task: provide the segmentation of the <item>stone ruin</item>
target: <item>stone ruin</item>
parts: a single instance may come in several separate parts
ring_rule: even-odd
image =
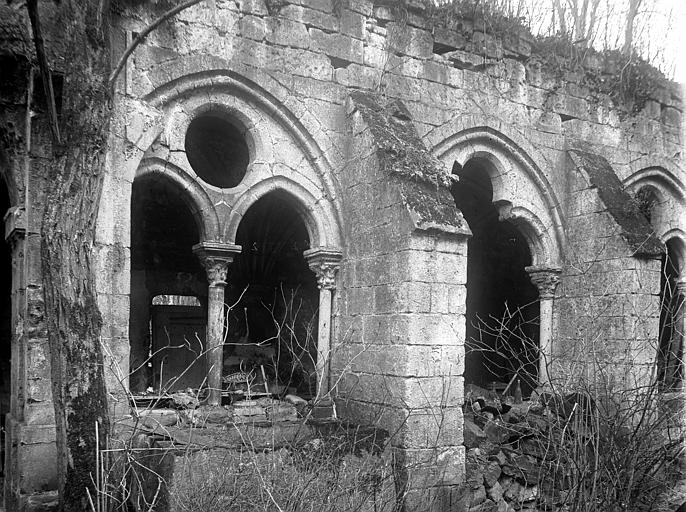
[[[638,99],[618,96],[618,60],[592,52],[552,62],[525,30],[497,33],[476,17],[451,24],[432,18],[421,2],[394,3],[368,0],[214,0],[193,5],[150,34],[131,56],[117,82],[107,167],[93,251],[111,414],[115,422],[133,421],[132,405],[199,388],[203,402],[216,407],[238,398],[298,395],[331,416],[390,432],[389,446],[408,510],[430,495],[458,504],[460,483],[479,481],[474,490],[492,493],[511,465],[509,455],[491,472],[474,471],[473,418],[465,403],[465,383],[500,392],[519,379],[524,397],[583,373],[592,358],[628,388],[657,368],[667,394],[683,389],[683,298],[686,293],[686,173],[683,166],[682,89],[664,80]],[[52,151],[44,98],[30,96],[27,23],[16,9],[3,5],[0,9],[0,84],[4,228],[0,411],[4,420],[4,497],[6,510],[46,510],[56,500],[55,431],[40,263],[42,190],[51,184],[43,156]],[[110,31],[117,56],[164,8],[148,3],[121,8]],[[57,35],[48,4],[42,5],[48,42]],[[59,60],[53,54],[55,78],[59,82]],[[256,414],[269,421],[265,407]]]

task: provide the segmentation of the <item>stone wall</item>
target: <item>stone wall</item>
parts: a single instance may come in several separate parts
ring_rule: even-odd
[[[592,164],[573,151],[571,158],[576,162],[567,203],[566,217],[570,242],[567,248],[568,267],[561,280],[559,295],[556,300],[558,320],[557,331],[558,351],[555,362],[560,380],[577,380],[580,373],[585,377],[586,384],[590,384],[593,369],[606,373],[612,386],[637,387],[646,384],[654,362],[660,310],[660,256],[664,249],[645,220],[625,206],[632,198],[621,196],[614,198],[608,196],[610,185],[605,183],[599,187],[591,176],[597,171],[584,169]]]
[[[619,72],[615,61],[590,53],[583,60],[556,60],[541,51],[526,33],[497,34],[482,20],[432,21],[416,2],[396,10],[386,2],[314,0],[217,0],[194,5],[150,34],[129,59],[116,85],[113,128],[96,238],[97,285],[113,414],[127,413],[131,276],[130,218],[132,182],[140,175],[170,180],[187,195],[205,241],[233,244],[238,223],[250,204],[270,191],[283,190],[301,210],[313,245],[342,253],[334,301],[332,381],[339,384],[341,410],[361,420],[377,419],[395,435],[399,466],[406,469],[407,489],[434,485],[437,496],[464,474],[461,419],[467,230],[453,230],[444,221],[449,170],[474,158],[485,160],[499,213],[526,234],[535,265],[562,271],[553,308],[552,353],[566,362],[587,360],[578,348],[599,343],[608,362],[651,363],[659,318],[659,263],[655,253],[636,255],[608,201],[577,167],[567,151],[578,148],[605,158],[617,180],[633,194],[644,184],[656,185],[663,197],[653,227],[660,239],[686,240],[681,91],[667,82],[639,102],[623,105],[609,87]],[[8,98],[3,87],[1,165],[14,207],[24,208],[25,249],[15,249],[13,317],[18,328],[13,343],[13,401],[8,439],[10,457],[7,499],[53,488],[55,478],[30,469],[53,454],[52,406],[43,317],[40,264],[40,211],[50,149],[45,113],[37,109],[31,118],[23,97]],[[233,117],[251,141],[251,163],[245,181],[231,190],[208,186],[196,175],[185,156],[184,131],[193,117],[215,107]],[[361,108],[358,93],[371,93],[381,107],[402,105],[397,134],[405,146],[409,138],[420,169],[435,168],[436,187],[394,174],[398,162]],[[156,3],[122,8],[112,29],[116,57],[165,7]],[[0,33],[15,48],[29,48],[25,21],[14,13],[19,29]],[[426,215],[421,206],[424,200],[439,206]],[[56,29],[47,24],[48,41]]]
[[[50,353],[48,349],[41,279],[40,234],[43,189],[46,183],[46,156],[52,151],[45,114],[45,100],[38,95],[31,97],[31,106],[27,101],[32,85],[30,46],[21,14],[6,5],[0,13],[1,65],[5,71],[0,89],[0,171],[9,195],[10,209],[2,213],[4,224],[3,235],[11,255],[11,338],[1,340],[11,346],[10,375],[5,376],[10,381],[11,393],[9,409],[1,411],[5,415],[4,484],[3,493],[7,510],[22,510],[26,507],[54,506],[56,502],[55,439],[54,412],[51,398]],[[29,107],[37,114],[29,117]]]
[[[343,282],[339,298],[339,334],[333,354],[334,378],[338,380],[339,407],[345,416],[375,422],[393,433],[391,443],[397,450],[396,461],[405,481],[397,484],[406,488],[409,501],[416,503],[426,499],[427,487],[433,498],[441,500],[455,482],[461,480],[464,455],[460,433],[464,359],[464,317],[466,226],[453,207],[446,216],[440,216],[443,194],[418,180],[435,164],[419,151],[411,133],[404,133],[396,104],[382,105],[376,96],[354,95],[348,106],[348,157],[340,182],[345,185],[341,195],[350,241],[341,270]],[[422,205],[433,214],[413,210],[416,189],[423,190]],[[419,173],[409,194],[404,173]],[[392,158],[394,150],[406,157]],[[433,224],[422,224],[430,216]]]

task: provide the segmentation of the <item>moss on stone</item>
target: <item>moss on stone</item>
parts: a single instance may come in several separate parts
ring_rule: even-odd
[[[634,256],[653,257],[664,253],[664,247],[647,221],[639,211],[638,203],[626,192],[624,187],[607,160],[602,156],[585,151],[576,149],[568,152],[575,165],[587,174],[590,184],[598,189],[598,194],[610,213],[621,229],[620,233],[632,250]]]
[[[453,233],[468,233],[465,223],[449,192],[453,180],[451,175],[445,172],[440,161],[432,155],[419,138],[412,122],[411,115],[403,103],[398,99],[389,100],[378,94],[356,92],[351,94],[351,98],[371,131],[377,151],[380,169],[399,185],[404,204],[408,211],[416,228],[425,230],[430,229]]]

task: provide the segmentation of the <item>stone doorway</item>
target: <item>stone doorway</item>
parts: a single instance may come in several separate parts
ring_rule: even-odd
[[[196,297],[188,296],[169,295],[153,297],[150,318],[151,334],[151,346],[149,366],[152,370],[153,376],[152,387],[156,390],[176,391],[188,389],[199,389],[206,383],[208,368],[206,357],[204,356],[206,341],[207,313]]]
[[[164,391],[168,385],[175,389],[180,385],[201,384],[203,377],[194,380],[195,373],[180,375],[187,364],[195,359],[203,360],[199,367],[205,363],[200,345],[205,342],[207,287],[204,272],[192,248],[200,240],[199,231],[193,215],[183,198],[182,193],[173,183],[147,175],[134,180],[131,207],[131,278],[129,331],[130,349],[130,373],[129,385],[132,392],[140,393],[151,387],[157,391]],[[201,306],[190,309],[184,305],[168,304],[153,304],[153,299],[159,296],[194,296]]]
[[[532,255],[526,239],[516,226],[506,221],[501,221],[497,207],[493,203],[493,187],[489,176],[488,161],[474,157],[461,167],[457,163],[452,171],[460,177],[451,190],[457,206],[462,212],[473,234],[468,244],[466,315],[466,338],[465,383],[502,390],[516,378],[520,380],[524,396],[536,387],[539,380],[539,312],[538,289],[532,283],[526,270],[532,263]]]
[[[310,239],[306,225],[291,198],[278,192],[272,192],[257,200],[246,212],[238,228],[235,243],[243,248],[231,265],[225,301],[231,306],[227,319],[227,344],[224,355],[224,375],[230,375],[240,371],[252,371],[259,382],[265,377],[272,387],[283,387],[306,397],[315,396],[317,388],[318,292],[316,279],[303,254],[310,246]]]

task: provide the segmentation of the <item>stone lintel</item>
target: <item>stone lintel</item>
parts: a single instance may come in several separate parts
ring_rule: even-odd
[[[335,275],[339,268],[342,257],[341,251],[331,248],[323,247],[319,247],[304,251],[303,255],[312,271],[317,275],[318,288],[331,290],[335,289]]]
[[[536,266],[529,266],[525,267],[525,270],[528,274],[532,283],[538,288],[540,299],[550,299],[554,297],[555,291],[560,279],[561,269],[559,268],[542,265],[538,265]]]

